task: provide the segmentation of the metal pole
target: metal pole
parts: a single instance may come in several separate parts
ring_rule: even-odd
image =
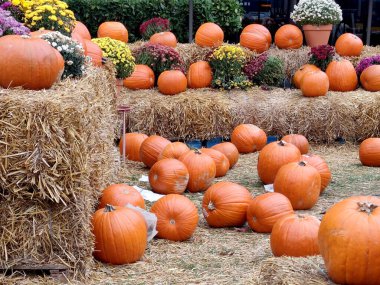
[[[123,162],[125,165],[126,159],[126,113],[124,109],[123,114],[123,137],[122,135],[123,141],[123,145],[122,143],[123,151],[122,153],[123,157]]]
[[[189,43],[192,43],[193,39],[193,0],[189,0]]]
[[[370,45],[371,31],[372,22],[373,12],[373,0],[369,0],[368,11],[367,27],[366,36],[366,45]]]

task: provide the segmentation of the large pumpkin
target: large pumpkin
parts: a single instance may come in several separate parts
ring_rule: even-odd
[[[282,140],[286,142],[291,143],[297,147],[300,150],[301,154],[307,154],[309,151],[309,143],[306,137],[300,134],[290,134],[285,136],[280,140]]]
[[[110,22],[105,22],[100,25],[97,32],[97,37],[99,38],[103,37],[107,37],[127,43],[128,43],[128,31],[127,29],[122,23],[114,21],[108,21]]]
[[[98,208],[100,209],[105,207],[108,204],[112,204],[110,205],[125,207],[128,203],[132,205],[140,208],[145,209],[145,203],[143,198],[141,194],[134,188],[128,185],[124,184],[112,184],[103,190]]]
[[[86,55],[90,57],[93,65],[98,67],[102,66],[102,55],[103,53],[101,48],[95,43],[90,40],[84,40],[84,44],[86,45],[86,49],[87,51]]]
[[[217,24],[208,22],[210,23],[205,23],[200,26],[197,31],[195,35],[195,43],[200,46],[203,47],[216,47],[220,46],[223,42],[224,38],[224,33],[223,31]]]
[[[133,90],[144,89],[149,89],[154,87],[155,80],[155,76],[153,71],[149,66],[145,65],[136,65],[134,70],[132,74],[128,77],[123,80],[123,85],[128,88]]]
[[[302,32],[297,26],[289,24],[285,24],[287,25],[284,25],[278,29],[275,35],[275,43],[279,49],[297,49],[301,47],[303,43],[303,37]]]
[[[212,72],[211,67],[208,62],[204,61],[199,61],[190,65],[187,75],[187,83],[189,88],[205,88],[210,86],[212,81]]]
[[[185,153],[189,151],[190,151],[190,149],[185,143],[179,142],[174,142],[172,143],[167,145],[163,150],[159,156],[158,159],[159,160],[167,158],[171,158],[178,159]]]
[[[216,173],[215,177],[221,177],[226,175],[230,167],[229,161],[227,157],[221,152],[217,150],[209,148],[203,148],[202,147],[201,152],[208,155],[214,160],[216,168]]]
[[[300,86],[302,93],[303,96],[308,97],[312,97],[325,96],[327,93],[329,89],[330,84],[329,79],[326,73],[320,70],[315,70],[317,71],[310,71],[305,73],[302,77],[301,85]]]
[[[202,212],[208,224],[212,227],[231,227],[235,226],[238,227],[243,225],[246,221],[247,208],[252,198],[253,198],[249,191],[244,187],[238,184],[226,181],[221,181],[208,188],[204,195],[202,203]]]
[[[257,231],[255,232],[270,233],[272,230],[273,226],[278,220],[287,215],[294,213],[291,203],[287,197],[279,193],[266,193],[255,197],[249,204],[247,212],[247,218],[248,224],[252,230]]]
[[[123,154],[123,141],[125,138],[125,152],[127,159],[134,161],[141,161],[140,156],[140,149],[142,144],[148,137],[147,135],[139,133],[126,133],[120,141],[119,146],[120,154]]]
[[[186,166],[180,161],[176,159],[162,159],[155,163],[149,172],[149,181],[152,188],[154,192],[162,194],[181,194],[186,190],[189,179],[189,173]]]
[[[41,30],[34,31],[30,33],[30,36],[33,38],[38,38],[45,34],[53,32],[56,32],[52,30],[43,29],[39,29]]]
[[[297,215],[295,214],[286,216],[277,221],[273,227],[270,238],[271,249],[274,256],[283,256],[302,257],[314,255],[319,255],[318,236],[318,231],[320,226],[320,222],[316,217],[309,215]]]
[[[333,281],[338,284],[359,284],[374,285],[380,283],[380,264],[379,260],[380,252],[380,200],[378,197],[364,196],[355,196],[341,201],[330,208],[324,216],[320,226],[318,237],[320,252],[323,258],[328,274]]]
[[[237,148],[240,153],[249,153],[259,151],[266,145],[267,141],[267,135],[263,130],[256,126],[252,124],[241,124],[236,127],[233,131],[231,135],[231,141]]]
[[[294,84],[296,88],[300,88],[302,79],[304,75],[305,74],[310,71],[316,71],[320,70],[317,66],[310,64],[306,64],[302,66],[301,66],[295,73],[293,77],[293,84]]]
[[[154,135],[152,135],[144,140],[140,147],[140,158],[141,160],[146,166],[151,167],[157,162],[158,158],[158,157],[162,151],[167,145],[171,143],[170,141],[160,136]]]
[[[28,36],[9,35],[0,37],[0,86],[4,88],[15,87],[21,86],[25,89],[38,90],[51,87],[60,77],[63,71],[64,66],[62,64],[64,61],[60,54],[44,40],[37,38],[29,38]]]
[[[187,81],[186,77],[181,71],[177,70],[168,70],[163,72],[159,75],[157,85],[158,85],[158,89],[162,94],[167,95],[175,95],[180,93],[186,91],[187,87]]]
[[[135,262],[141,259],[145,251],[147,244],[147,226],[144,217],[140,213],[135,210],[123,207],[114,207],[110,205],[105,205],[107,207],[97,210],[92,217],[92,225],[95,238],[95,249],[94,254],[95,258],[103,262],[118,265]]]
[[[373,65],[369,67],[368,67],[361,73],[360,80],[361,84],[365,90],[374,92],[376,91],[380,91],[380,65]]]
[[[80,35],[84,40],[91,40],[91,35],[88,29],[82,22],[78,21],[76,21],[75,24],[75,26],[72,32],[72,33],[76,33]]]
[[[84,40],[81,35],[77,33],[72,33],[71,36],[72,39],[79,43],[82,47],[84,51],[85,56],[87,53],[87,47],[85,42],[85,38]]]
[[[337,53],[341,56],[360,56],[361,53],[363,48],[363,43],[361,39],[357,36],[351,33],[343,33],[337,40],[335,44],[335,48]]]
[[[240,36],[240,45],[258,53],[260,53],[264,52],[268,50],[270,46],[272,41],[272,37],[269,31],[265,26],[258,24],[250,24],[245,27],[242,32]]]
[[[326,73],[329,79],[329,89],[333,91],[342,91],[340,92],[352,91],[357,88],[358,80],[356,72],[354,67],[351,62],[345,59],[339,60],[334,60],[327,66]]]
[[[175,48],[177,45],[177,41],[176,37],[172,32],[166,31],[167,32],[162,32],[153,34],[150,38],[149,42],[152,44],[159,44]]]
[[[302,155],[301,160],[304,161],[315,168],[319,173],[321,177],[321,186],[320,193],[322,193],[329,184],[331,182],[332,176],[331,172],[327,164],[324,159],[317,155],[311,154],[305,154],[307,155]]]
[[[280,168],[284,165],[291,162],[296,162],[300,160],[301,154],[298,148],[292,144],[282,141],[277,141],[269,144],[264,147],[259,154],[257,168],[259,177],[264,184],[272,184],[274,181],[277,173]]]
[[[369,138],[365,140],[360,144],[359,153],[359,157],[362,164],[366,166],[379,167],[380,167],[380,138]]]

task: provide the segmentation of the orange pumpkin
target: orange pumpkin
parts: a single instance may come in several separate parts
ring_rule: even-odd
[[[73,33],[79,34],[84,40],[91,40],[91,35],[87,27],[81,22],[77,20],[74,28],[72,32]]]
[[[208,62],[204,61],[199,61],[190,65],[187,76],[187,83],[190,89],[191,88],[203,88],[210,87],[212,80],[212,72],[211,67]]]
[[[302,32],[297,26],[289,24],[285,24],[287,25],[284,25],[278,29],[275,35],[275,43],[279,49],[297,49],[301,47],[303,43],[303,37]]]
[[[118,265],[135,262],[141,259],[145,251],[147,244],[147,226],[144,217],[138,211],[129,208],[106,205],[107,207],[97,210],[92,217],[92,228],[95,239],[95,249],[94,254],[95,258],[103,262]]]
[[[52,47],[46,41],[39,38],[30,38],[26,36],[10,35],[0,37],[0,86],[4,88],[15,87],[21,86],[25,89],[38,90],[51,87],[62,75],[62,63],[64,62],[62,56]]]
[[[172,143],[167,145],[163,150],[159,156],[158,159],[159,160],[167,158],[171,158],[178,159],[185,153],[189,151],[190,151],[190,149],[185,143],[179,142],[174,142]]]
[[[171,143],[170,141],[160,136],[156,135],[152,135],[144,140],[141,145],[140,148],[140,158],[141,160],[146,166],[151,167],[156,163],[160,154],[167,145]]]
[[[221,177],[226,175],[228,171],[230,166],[228,158],[222,153],[221,152],[214,149],[208,148],[203,148],[202,147],[201,152],[208,155],[214,160],[216,168],[216,173],[215,177]]]
[[[370,91],[377,92],[375,91],[380,91],[380,65],[373,65],[368,67],[361,73],[360,80],[361,84],[365,90]]]
[[[258,53],[260,53],[264,52],[268,50],[270,46],[272,41],[272,37],[269,31],[265,26],[258,24],[250,24],[245,27],[242,32],[240,36],[240,45]]]
[[[152,188],[154,192],[161,194],[181,194],[186,190],[189,179],[189,173],[185,165],[180,161],[176,159],[162,159],[155,163],[149,172],[149,181]]]
[[[365,140],[360,144],[359,153],[359,157],[362,164],[366,166],[379,167],[380,167],[380,138],[369,138]]]
[[[105,22],[100,25],[97,32],[97,37],[99,38],[103,37],[107,37],[127,43],[128,43],[128,31],[127,29],[122,23],[113,21],[108,21],[110,22]]]
[[[320,226],[320,222],[316,217],[309,215],[288,215],[277,221],[273,227],[270,238],[271,249],[274,256],[283,256],[302,257],[314,255],[319,255],[318,236],[318,231]]]
[[[326,73],[320,70],[315,70],[317,71],[310,71],[305,73],[302,77],[301,86],[300,86],[302,93],[303,96],[308,97],[312,97],[325,96],[327,93],[329,89],[330,84],[329,79]]]
[[[145,65],[136,65],[134,70],[132,74],[128,77],[123,80],[123,85],[128,88],[133,90],[144,89],[149,89],[154,87],[155,80],[155,76],[153,71],[149,66]]]
[[[233,131],[231,135],[231,141],[237,148],[240,153],[249,153],[259,151],[266,145],[267,141],[267,135],[263,130],[256,126],[252,124],[241,124],[236,127]]]
[[[311,64],[306,64],[302,66],[296,71],[296,72],[293,77],[293,84],[294,84],[296,88],[300,89],[302,79],[304,75],[305,74],[310,71],[317,71],[321,70],[316,66]]]
[[[294,213],[291,203],[287,197],[279,193],[266,193],[255,197],[249,204],[247,212],[247,218],[248,224],[252,230],[257,231],[255,232],[270,233],[272,230],[273,226],[277,221],[283,217]]]
[[[148,136],[144,134],[136,133],[126,133],[120,141],[119,146],[120,154],[123,154],[123,140],[125,139],[126,143],[125,144],[125,152],[126,156],[129,160],[136,161],[141,161],[140,156],[140,148],[144,140],[148,138]]]
[[[203,47],[216,47],[220,46],[223,42],[224,38],[224,33],[223,31],[217,24],[208,22],[210,23],[205,23],[200,26],[197,31],[195,35],[195,43],[200,46]]]
[[[229,142],[224,142],[215,145],[211,148],[219,151],[225,155],[228,158],[230,166],[230,169],[236,164],[239,158],[239,152],[235,145]]]
[[[335,44],[335,48],[337,53],[341,56],[360,56],[361,53],[363,48],[363,43],[361,39],[355,35],[351,33],[343,33],[337,40]]]
[[[84,40],[85,46],[86,44],[87,54],[85,54],[91,58],[91,61],[94,66],[101,67],[102,65],[102,55],[103,53],[101,48],[95,43],[90,40]]]
[[[41,30],[34,31],[30,33],[30,36],[33,38],[38,38],[42,35],[52,32],[53,32],[55,31],[44,29],[39,29]]]
[[[71,36],[71,38],[78,42],[82,47],[84,51],[84,54],[87,54],[87,47],[85,43],[85,41],[80,34],[76,33],[72,33]]]
[[[340,92],[352,91],[356,89],[358,84],[358,80],[356,72],[354,67],[351,62],[345,59],[340,60],[334,60],[327,66],[326,73],[329,79],[329,89],[333,91],[342,91]]]
[[[294,145],[300,150],[301,154],[305,154],[309,152],[309,143],[307,139],[307,138],[302,135],[298,134],[290,134],[285,136],[280,140],[282,140],[286,142],[291,143]]]
[[[187,87],[187,81],[186,77],[181,71],[177,70],[169,70],[163,72],[159,75],[157,84],[160,92],[165,95],[175,95],[180,93],[186,91]]]
[[[319,173],[321,177],[321,186],[320,193],[322,193],[329,184],[331,182],[332,176],[331,172],[327,164],[324,160],[324,159],[317,155],[311,154],[304,155],[306,154],[302,155],[301,160],[304,161],[315,168]]]
[[[199,218],[197,208],[191,200],[184,196],[174,194],[170,194],[161,198],[156,202],[153,205],[150,211],[157,216],[157,224],[156,228],[158,232],[157,237],[175,241],[183,241],[189,239],[193,234],[197,226]]]
[[[98,209],[104,208],[108,204],[112,204],[110,205],[125,207],[128,203],[132,205],[140,208],[145,209],[145,203],[143,198],[141,194],[134,188],[125,184],[112,184],[106,188],[102,191],[102,195],[100,199]]]
[[[171,32],[165,31],[167,32],[162,32],[153,34],[150,38],[149,42],[152,44],[159,44],[175,48],[177,45],[177,40],[175,35]]]
[[[208,224],[212,227],[241,227],[246,221],[247,208],[252,198],[253,198],[249,191],[244,187],[238,184],[226,181],[221,181],[208,188],[204,195],[202,203],[202,212]]]

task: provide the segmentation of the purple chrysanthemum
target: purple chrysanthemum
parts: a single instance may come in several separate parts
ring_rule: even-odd
[[[13,17],[11,16],[11,12],[0,8],[0,36],[11,34],[21,35],[25,35],[30,33],[30,30],[26,27],[24,26]]]
[[[360,77],[361,73],[367,68],[372,65],[380,65],[380,55],[375,55],[377,56],[367,57],[365,58],[360,61],[356,68],[357,75]]]

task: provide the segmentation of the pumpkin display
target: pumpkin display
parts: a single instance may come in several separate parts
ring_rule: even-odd
[[[300,160],[301,154],[298,148],[292,144],[288,143],[284,141],[277,141],[266,145],[259,154],[257,168],[259,177],[264,184],[272,184],[274,181],[277,173],[280,168],[284,165],[291,162],[296,162]]]
[[[305,74],[310,71],[319,71],[320,69],[316,66],[312,64],[306,64],[302,66],[295,72],[295,73],[292,79],[293,81],[294,86],[299,89],[300,89],[301,85],[301,82],[304,75]]]
[[[156,135],[152,135],[144,140],[140,147],[140,159],[146,166],[151,167],[156,163],[160,154],[167,145],[171,143],[170,141],[160,136]]]
[[[140,156],[140,148],[145,139],[149,138],[148,137],[147,135],[139,133],[126,133],[121,139],[119,144],[119,148],[120,154],[123,154],[123,141],[125,138],[125,153],[128,160],[136,161],[139,162],[141,161]]]
[[[231,141],[237,148],[240,153],[249,153],[259,151],[266,145],[267,141],[267,135],[263,130],[256,126],[252,124],[241,124],[236,127],[233,131],[231,135]]]
[[[296,26],[291,24],[288,24],[284,25],[278,29],[275,35],[275,43],[278,48],[283,49],[297,49],[301,47],[303,43],[303,36],[302,31]]]
[[[327,93],[329,89],[330,84],[329,79],[326,73],[320,70],[315,71],[307,72],[302,76],[301,86],[300,86],[302,93],[303,96],[308,97],[312,97],[325,96]]]
[[[380,91],[380,65],[373,65],[368,67],[361,73],[360,80],[361,84],[365,90],[374,92],[379,91]]]
[[[149,42],[152,44],[159,44],[175,48],[177,45],[177,39],[175,35],[171,32],[167,31],[165,32],[161,32],[153,34],[150,38]]]
[[[294,213],[292,206],[288,198],[282,194],[278,193],[267,193],[257,196],[251,200],[248,206],[247,213],[247,218],[248,224],[252,230],[256,232],[267,233],[271,232],[274,224],[283,217]]]
[[[86,49],[87,51],[86,55],[90,57],[93,65],[98,67],[102,66],[102,55],[103,53],[101,48],[95,43],[90,40],[84,40],[84,44],[86,45]]]
[[[156,202],[153,205],[150,211],[157,216],[157,224],[156,228],[158,232],[157,237],[175,241],[183,241],[189,239],[193,234],[197,226],[199,218],[197,208],[191,200],[184,196],[175,194],[170,194],[161,198]]]
[[[329,79],[329,89],[333,91],[339,91],[343,92],[352,91],[356,89],[358,84],[358,80],[356,72],[354,67],[351,62],[345,59],[339,60],[334,60],[327,65],[326,73]]]
[[[218,25],[214,23],[209,22],[201,25],[198,29],[195,35],[195,43],[201,47],[216,47],[220,46],[223,42],[224,38],[224,33],[223,31]]]
[[[357,36],[351,33],[344,33],[338,38],[335,44],[335,48],[337,53],[341,56],[360,56],[361,53],[363,48],[363,43],[361,39]]]
[[[309,148],[310,146],[308,141],[306,137],[300,134],[290,134],[285,136],[280,140],[282,140],[286,142],[291,143],[297,147],[300,150],[301,154],[306,154],[309,152]]]
[[[155,76],[153,71],[150,67],[146,65],[142,65],[138,64],[139,65],[135,65],[135,68],[132,74],[128,77],[123,80],[123,85],[128,88],[133,90],[144,89],[149,89],[154,87],[155,81]]]
[[[103,37],[107,37],[127,43],[128,43],[128,31],[126,27],[122,23],[114,21],[109,21],[101,24],[98,29],[97,33],[97,37],[99,38]]]
[[[95,246],[94,257],[100,261],[116,265],[131,263],[140,260],[144,253],[147,245],[147,226],[144,217],[138,211],[129,208],[106,205],[105,208],[100,209],[95,212],[92,218],[93,233],[95,237]]]
[[[189,180],[187,189],[193,193],[206,191],[211,185],[215,177],[216,173],[216,166],[214,161],[209,155],[203,154],[200,150],[196,149],[195,150],[191,150],[182,155],[179,160],[183,162],[187,168],[189,172]]]
[[[276,222],[273,227],[270,238],[271,249],[274,256],[283,256],[302,257],[315,255],[319,255],[318,237],[318,233],[320,225],[320,221],[316,217],[309,215],[287,215]]]
[[[265,26],[258,24],[250,24],[245,27],[242,31],[242,32],[240,36],[240,45],[258,53],[262,53],[268,50],[270,46],[272,41],[272,37],[270,32]]]
[[[198,61],[190,65],[187,75],[187,83],[189,88],[204,88],[209,87],[211,86],[212,78],[212,71],[211,67],[209,63],[205,61]]]
[[[98,209],[104,208],[107,204],[124,207],[128,204],[145,209],[145,204],[144,200],[142,196],[136,189],[131,186],[124,184],[112,184],[103,190],[99,203]]]
[[[189,151],[190,151],[190,149],[185,143],[179,142],[174,142],[172,143],[167,145],[163,150],[159,156],[158,159],[159,160],[167,158],[171,158],[178,159],[185,153]]]
[[[215,184],[208,188],[204,195],[202,202],[202,212],[208,224],[212,227],[241,227],[246,221],[247,209],[250,202],[253,197],[245,187],[235,183],[226,181],[222,181]]]
[[[181,71],[177,70],[168,70],[163,72],[159,75],[157,85],[158,85],[158,89],[162,94],[167,95],[175,95],[180,93],[186,91],[187,87],[187,79],[186,77]]]
[[[213,146],[211,148],[219,151],[225,155],[228,159],[229,161],[230,169],[236,164],[239,158],[239,152],[235,145],[229,142],[222,142],[224,143],[220,143]]]
[[[61,55],[52,47],[46,41],[39,38],[31,38],[27,36],[12,35],[0,36],[0,86],[4,88],[15,87],[21,86],[25,89],[38,90],[51,87],[61,77],[64,67],[62,64],[64,61]]]
[[[72,33],[71,36],[71,38],[78,42],[82,47],[84,51],[84,54],[87,55],[87,47],[85,41],[80,34],[76,33]]]
[[[377,197],[365,196],[355,196],[343,200],[332,206],[323,217],[320,226],[318,236],[319,249],[329,276],[336,284],[361,284],[372,285],[379,284],[380,278],[380,265],[379,261],[380,251],[379,243],[380,237],[380,199]]]
[[[79,34],[84,40],[91,40],[91,35],[88,29],[82,22],[78,21],[76,21],[75,24],[75,26],[72,32],[73,33]]]
[[[149,182],[154,192],[161,194],[179,194],[183,193],[186,189],[189,179],[189,173],[185,165],[180,161],[176,159],[162,159],[155,163],[149,172]]]
[[[229,161],[227,157],[221,152],[217,150],[209,148],[203,148],[202,147],[201,152],[207,155],[208,155],[214,160],[216,168],[216,172],[215,177],[221,177],[226,175],[230,167]]]
[[[379,167],[380,167],[380,138],[368,138],[361,143],[359,149],[359,157],[361,162],[364,166]]]
[[[313,154],[306,154],[302,155],[301,160],[314,167],[319,173],[321,177],[321,186],[320,193],[322,193],[329,184],[331,182],[332,176],[331,172],[327,164],[324,159],[317,155]]]
[[[285,195],[291,202],[293,209],[298,210],[306,210],[312,208],[318,200],[320,194],[321,184],[321,177],[318,171],[313,166],[309,165],[303,161],[298,162],[294,162],[286,164],[279,169],[275,178],[273,186],[275,192]]]

